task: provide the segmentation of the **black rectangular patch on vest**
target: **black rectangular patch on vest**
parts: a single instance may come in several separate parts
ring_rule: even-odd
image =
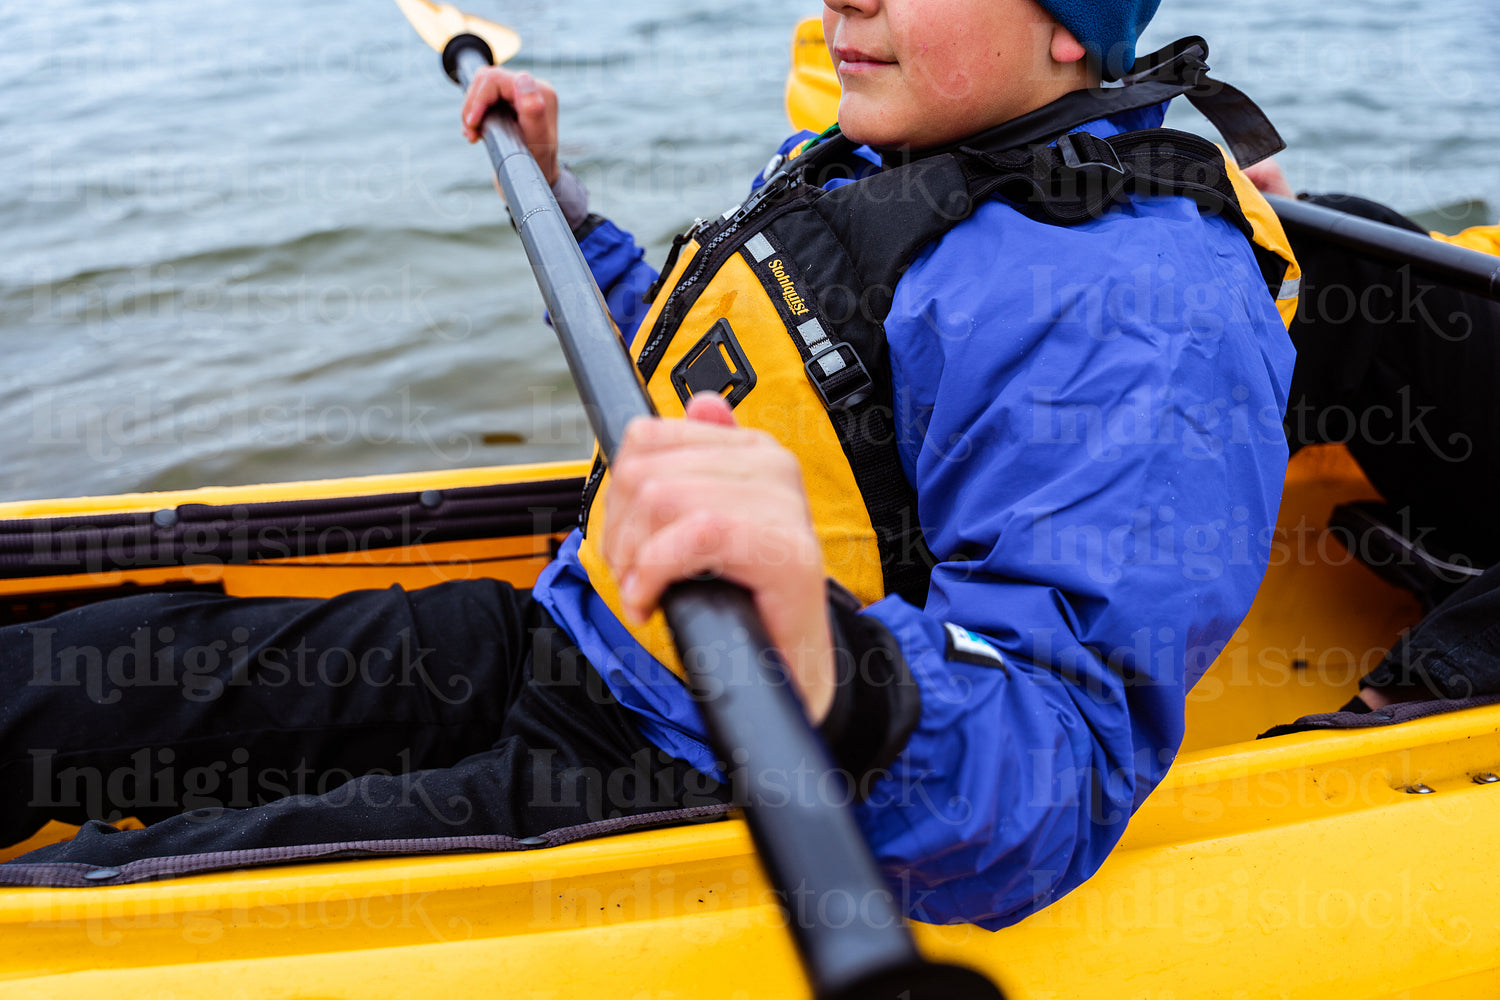
[[[808,380],[825,406],[830,409],[852,408],[870,398],[873,381],[855,347],[837,339],[837,333],[819,313],[807,295],[809,287],[792,255],[784,251],[779,240],[767,228],[747,241],[741,251],[777,309],[803,360]]]
[[[693,395],[702,392],[712,392],[723,396],[732,408],[755,386],[756,376],[735,337],[727,319],[721,318],[670,372],[671,381],[684,406]]]

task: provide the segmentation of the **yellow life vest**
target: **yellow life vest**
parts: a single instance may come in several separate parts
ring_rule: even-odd
[[[1500,225],[1472,227],[1452,236],[1434,232],[1430,234],[1435,239],[1469,249],[1500,256]]]
[[[1182,195],[1229,220],[1251,241],[1269,292],[1286,324],[1296,312],[1300,272],[1273,209],[1221,150],[1201,138],[1167,129],[1146,129],[1104,139],[1069,129],[1125,109],[1151,106],[1191,87],[1162,88],[1160,74],[1105,93],[1079,93],[951,149],[932,152],[825,190],[833,177],[853,177],[872,167],[834,127],[767,172],[767,180],[744,204],[678,238],[631,348],[658,414],[679,418],[694,392],[719,392],[732,404],[739,424],[768,432],[798,455],[827,573],[867,605],[892,592],[924,605],[933,559],[916,516],[916,497],[900,466],[890,405],[891,381],[883,326],[898,279],[918,252],[967,217],[986,198],[1002,197],[1028,215],[1062,226],[1096,218],[1130,193]],[[622,621],[618,585],[601,554],[608,472],[597,458],[585,492],[580,558],[598,595]],[[631,632],[654,657],[684,676],[661,612]]]

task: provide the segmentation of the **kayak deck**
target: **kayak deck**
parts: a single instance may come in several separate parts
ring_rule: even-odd
[[[1491,868],[1495,829],[1500,829],[1500,788],[1472,781],[1475,744],[1500,768],[1500,707],[1357,734],[1313,734],[1186,755],[1138,813],[1119,848],[1088,884],[1021,924],[994,934],[968,926],[917,928],[926,952],[981,967],[1015,997],[1489,997],[1500,982],[1500,931],[1493,880],[1472,877]],[[230,873],[106,889],[25,889],[0,893],[0,933],[11,946],[0,967],[0,994],[88,998],[101,991],[181,997],[266,996],[391,998],[516,984],[548,997],[790,998],[806,995],[783,923],[741,821],[644,832],[521,854],[363,860]],[[1435,790],[1427,796],[1404,790],[1418,780]]]

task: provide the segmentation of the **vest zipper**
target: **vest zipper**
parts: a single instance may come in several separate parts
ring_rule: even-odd
[[[673,289],[663,307],[651,334],[637,359],[637,366],[643,377],[649,379],[654,372],[659,356],[669,341],[668,331],[675,327],[680,318],[674,312],[684,294],[701,280],[706,272],[716,270],[721,263],[718,253],[744,225],[770,201],[794,185],[793,175],[787,171],[771,179],[742,204],[725,222],[707,243],[703,245],[695,258],[691,269]],[[695,226],[688,236],[696,235],[699,227]]]
[[[588,516],[600,485],[606,468],[602,456],[595,458],[590,474],[583,491],[578,519],[578,525],[581,535],[586,537]]]
[[[643,296],[643,304],[652,305],[675,267],[683,247],[700,233],[707,225],[706,219],[698,218],[686,232],[674,236],[670,251],[658,275]]]

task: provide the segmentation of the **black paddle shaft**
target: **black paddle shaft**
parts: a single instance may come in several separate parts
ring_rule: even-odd
[[[790,687],[782,661],[757,615],[750,592],[722,580],[677,583],[666,592],[662,606],[707,726],[713,751],[729,764],[730,779],[771,882],[786,904],[791,929],[815,995],[824,1000],[998,1000],[998,990],[976,972],[925,962],[848,809],[843,805],[844,787]],[[648,395],[608,313],[608,309],[541,170],[529,152],[512,109],[502,102],[487,113],[481,126],[484,142],[605,460],[612,459],[630,419],[655,413]],[[488,45],[474,35],[451,38],[443,54],[444,70],[463,87],[493,61]],[[833,780],[797,781],[806,775]],[[808,789],[788,795],[788,787]]]
[[[1288,235],[1317,237],[1395,266],[1409,265],[1415,273],[1450,286],[1458,290],[1500,301],[1500,258],[1474,250],[1435,240],[1421,234],[1307,202],[1272,196],[1268,198]]]

